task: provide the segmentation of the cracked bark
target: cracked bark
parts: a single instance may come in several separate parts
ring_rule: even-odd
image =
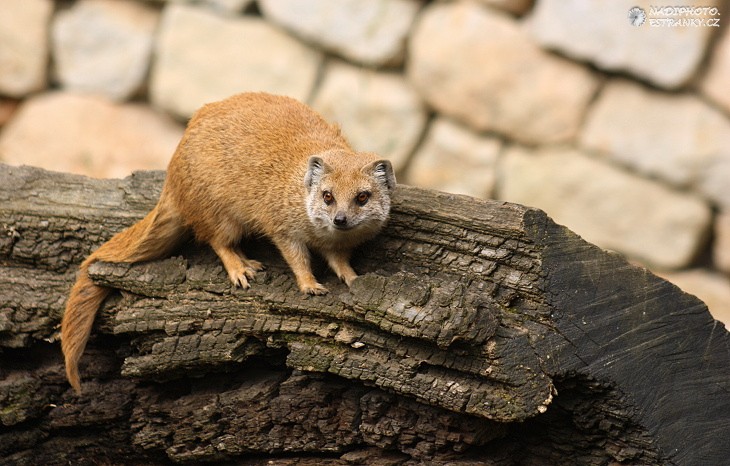
[[[319,263],[316,273],[332,293],[322,297],[306,297],[297,292],[293,277],[271,245],[260,239],[245,242],[246,253],[268,265],[247,291],[232,289],[218,260],[207,247],[189,243],[171,258],[142,264],[97,263],[89,269],[95,282],[120,290],[104,304],[81,368],[86,393],[77,398],[65,384],[56,329],[77,264],[95,247],[142,216],[155,204],[165,174],[145,171],[123,180],[103,180],[0,165],[0,459],[7,464],[123,463],[128,465],[235,461],[239,464],[398,464],[721,464],[730,454],[730,380],[730,339],[724,327],[710,317],[703,303],[657,277],[587,243],[537,210],[513,204],[478,200],[400,186],[395,194],[391,221],[383,234],[357,251],[353,266],[363,274],[349,290]]]

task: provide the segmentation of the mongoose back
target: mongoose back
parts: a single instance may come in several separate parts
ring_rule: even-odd
[[[88,276],[88,267],[95,261],[140,262],[167,256],[192,232],[197,240],[209,244],[219,257],[232,283],[245,289],[262,264],[246,257],[239,244],[244,236],[266,236],[275,244],[294,273],[299,289],[304,293],[316,295],[327,293],[327,289],[315,279],[310,267],[310,250],[320,253],[338,276],[349,286],[357,275],[349,264],[351,249],[378,233],[388,218],[391,193],[396,184],[391,164],[373,154],[354,151],[341,134],[339,127],[328,123],[309,107],[291,98],[261,93],[244,93],[204,106],[192,117],[168,167],[166,180],[158,203],[144,219],[112,237],[84,261],[66,304],[61,333],[68,381],[80,393],[78,364],[87,342],[97,310],[111,290],[94,284]]]

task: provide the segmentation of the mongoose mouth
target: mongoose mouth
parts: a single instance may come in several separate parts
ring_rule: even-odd
[[[332,226],[333,226],[335,230],[342,231],[347,231],[352,229],[356,226],[348,224],[344,225],[338,225],[333,223]]]

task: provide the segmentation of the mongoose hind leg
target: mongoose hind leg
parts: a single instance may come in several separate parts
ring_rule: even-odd
[[[255,272],[262,271],[266,269],[265,265],[259,261],[248,258],[240,247],[235,247],[233,251],[237,254],[244,264],[245,267],[251,269]],[[248,277],[253,279],[253,276]]]
[[[246,257],[240,247],[221,244],[213,242],[211,246],[222,261],[225,269],[232,283],[245,289],[250,288],[249,280],[253,279],[257,271],[264,270],[263,264],[257,261],[249,259]]]

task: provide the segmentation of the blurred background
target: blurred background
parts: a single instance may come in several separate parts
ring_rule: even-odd
[[[75,0],[2,0],[0,16],[0,161],[101,177],[122,177],[138,169],[165,169],[190,115],[201,105],[239,92],[259,90],[288,95],[308,103],[330,120],[339,123],[356,149],[374,151],[392,159],[400,182],[478,197],[500,199],[538,207],[591,242],[623,254],[704,300],[716,318],[730,324],[730,31],[729,1],[678,2],[606,0],[199,0]]]

